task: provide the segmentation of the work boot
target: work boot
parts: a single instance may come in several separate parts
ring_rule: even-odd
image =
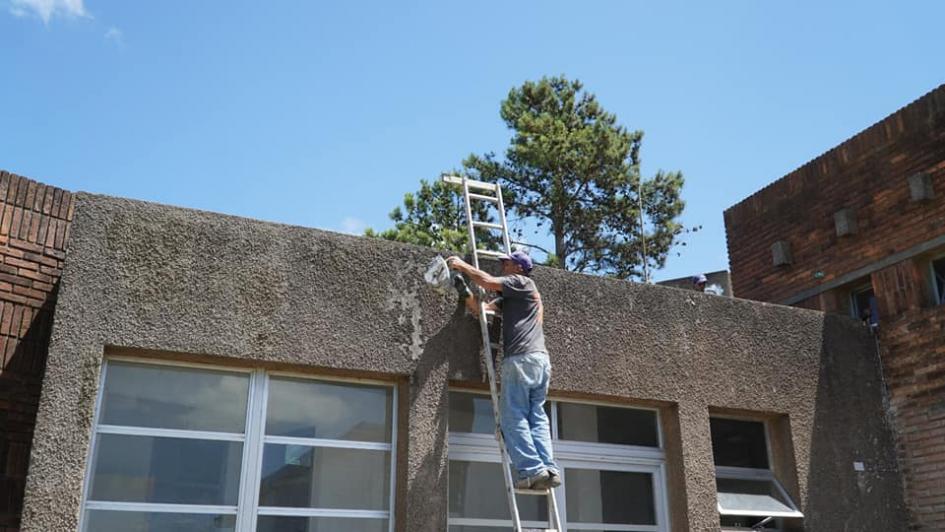
[[[549,473],[546,469],[531,477],[525,478],[521,478],[515,482],[515,489],[545,489],[536,487],[538,484],[542,484],[548,481],[549,477]]]
[[[547,489],[556,488],[561,485],[561,479],[558,473],[550,469],[545,471],[548,475],[547,480],[543,481],[536,482],[532,489]]]

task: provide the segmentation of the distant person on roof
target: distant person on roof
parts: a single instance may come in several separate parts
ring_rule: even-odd
[[[700,292],[705,292],[707,283],[707,278],[704,274],[700,274],[692,277],[693,289]]]

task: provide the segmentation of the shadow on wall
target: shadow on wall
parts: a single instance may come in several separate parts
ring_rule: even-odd
[[[806,529],[869,532],[894,532],[907,530],[907,517],[903,496],[903,488],[895,452],[895,438],[887,416],[884,386],[875,341],[862,325],[847,317],[824,314],[821,358],[811,446],[807,495],[803,505]]]
[[[0,361],[2,368],[0,375],[0,477],[0,530],[15,530],[19,528],[29,458],[35,420],[46,362],[54,308],[59,286],[58,279],[43,305],[33,314],[28,323],[23,323],[24,311],[32,308],[22,304],[5,302],[0,320]]]
[[[450,368],[450,358],[457,356],[474,361],[478,355],[479,331],[476,323],[465,316],[462,306],[457,305],[451,319],[427,341],[409,383],[409,429],[408,470],[406,504],[409,511],[397,513],[408,516],[406,526],[399,525],[397,530],[445,530],[448,510],[448,403]]]

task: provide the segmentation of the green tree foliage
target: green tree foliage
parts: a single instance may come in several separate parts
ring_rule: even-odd
[[[517,217],[519,238],[526,228],[547,231],[553,238],[553,250],[546,250],[546,264],[575,271],[605,274],[621,278],[642,277],[644,259],[650,267],[662,268],[673,247],[681,244],[680,235],[687,231],[678,221],[685,205],[680,195],[684,181],[681,172],[658,172],[651,178],[643,181],[640,170],[640,152],[644,133],[619,126],[615,115],[604,111],[594,95],[585,91],[581,82],[560,76],[527,83],[512,89],[501,105],[500,115],[514,135],[503,159],[494,154],[472,155],[462,162],[468,177],[502,184],[506,208]],[[369,229],[367,235],[460,252],[465,251],[468,237],[463,200],[458,186],[422,181],[419,192],[405,194],[403,208],[397,207],[389,215],[395,227],[379,233]],[[494,218],[482,203],[474,202],[476,219],[490,221]],[[497,248],[495,234],[476,233],[483,247]],[[646,218],[641,229],[640,210],[641,200]],[[645,251],[640,235],[645,234]]]
[[[474,178],[501,184],[506,195],[506,206],[520,218],[533,220],[537,226],[549,230],[554,243],[547,262],[574,271],[601,273],[623,278],[642,276],[643,246],[640,237],[640,152],[643,136],[642,131],[631,131],[617,124],[616,116],[603,110],[594,95],[584,91],[581,82],[561,76],[524,84],[511,90],[501,106],[501,116],[514,135],[503,160],[492,154],[470,156],[463,164]],[[646,259],[649,265],[660,268],[685,229],[677,221],[685,206],[680,194],[684,181],[681,172],[659,172],[643,183],[643,203],[645,215]]]
[[[431,183],[421,179],[419,191],[405,194],[402,207],[396,207],[389,213],[389,217],[394,223],[394,227],[380,232],[368,228],[365,234],[369,236],[452,251],[460,253],[466,251],[468,239],[465,208],[460,187],[437,180]],[[480,202],[475,202],[473,206],[474,210],[473,216],[476,220],[489,221],[494,220],[487,207]],[[479,247],[487,247],[495,244],[495,238],[483,233],[477,232],[477,238],[484,243]]]

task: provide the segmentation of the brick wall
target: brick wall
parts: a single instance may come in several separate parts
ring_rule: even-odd
[[[945,530],[945,307],[909,310],[894,320],[881,324],[880,341],[891,407],[899,433],[899,450],[903,467],[906,499],[914,519],[912,530]]]
[[[803,290],[812,288],[945,233],[945,84],[727,210],[725,219],[734,295],[741,298],[780,302]],[[936,196],[931,201],[911,202],[908,177],[919,172],[930,172]],[[836,237],[834,213],[845,207],[856,211],[858,234]],[[789,242],[793,257],[793,265],[778,267],[773,266],[771,246],[780,239]]]
[[[0,296],[0,425],[0,511],[0,532],[14,532],[18,530],[24,487],[37,408],[45,363],[59,277],[63,264],[73,210],[72,193],[5,172],[0,171]]]
[[[922,255],[894,257],[927,244],[945,248],[945,243],[933,244],[945,234],[945,85],[943,85],[724,212],[734,294],[738,297],[774,302],[789,302],[800,307],[849,314],[849,289],[863,277],[868,278],[876,297],[880,319],[879,341],[891,404],[891,412],[899,437],[899,456],[914,530],[945,530],[945,307],[930,307],[929,285]],[[931,200],[912,201],[908,178],[921,171],[930,175],[935,194]],[[838,237],[833,214],[849,207],[855,211],[856,234]],[[771,247],[777,241],[789,242],[793,261],[790,265],[774,267]]]

